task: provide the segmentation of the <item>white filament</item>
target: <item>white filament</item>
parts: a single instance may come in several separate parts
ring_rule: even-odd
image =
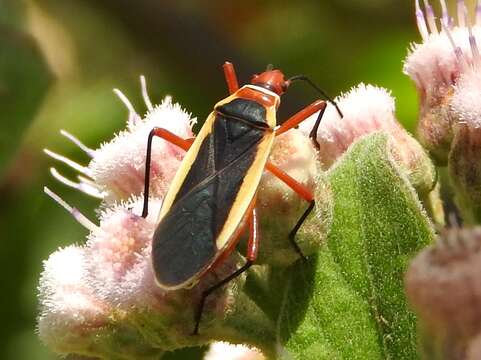
[[[54,159],[64,163],[74,169],[85,175],[90,177],[92,176],[91,172],[88,168],[81,165],[63,156],[51,151],[47,149],[44,149],[44,152],[49,156]]]
[[[96,186],[92,185],[94,182],[88,183],[84,182],[85,177],[78,177],[81,178],[81,182],[77,183],[68,179],[62,175],[54,168],[50,168],[50,172],[53,177],[58,181],[69,187],[73,188],[82,192],[88,195],[96,198],[103,199],[105,194],[100,191]]]
[[[141,75],[140,78],[142,95],[146,106],[149,112],[153,110],[153,106],[149,96],[148,93],[145,76]]]
[[[44,187],[44,192],[56,202],[69,212],[74,218],[76,220],[83,226],[90,231],[94,231],[98,229],[98,226],[96,225],[87,218],[77,209],[72,207],[68,204],[56,194],[46,187]]]
[[[67,138],[76,145],[83,151],[92,158],[94,157],[95,153],[96,152],[92,149],[83,144],[80,140],[68,132],[64,130],[60,130],[60,133]]]
[[[419,0],[415,0],[415,6],[417,25],[419,30],[423,41],[426,41],[429,37],[429,32],[426,23],[423,11],[421,9],[419,4]]]

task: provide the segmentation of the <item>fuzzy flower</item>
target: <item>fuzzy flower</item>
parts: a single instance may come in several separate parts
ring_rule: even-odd
[[[435,245],[430,247],[419,254],[412,262],[406,275],[406,289],[408,298],[412,306],[418,315],[422,332],[422,342],[425,358],[464,359],[467,351],[479,353],[479,340],[474,341],[470,350],[469,344],[481,335],[481,289],[479,281],[481,274],[481,227],[460,229],[456,227],[444,231]]]
[[[84,345],[82,342],[88,342],[108,324],[108,315],[110,308],[106,303],[95,297],[93,290],[83,281],[86,274],[85,257],[85,249],[75,246],[70,246],[54,252],[44,264],[44,271],[41,277],[39,290],[41,307],[38,325],[39,334],[42,340],[56,351],[60,352]],[[91,333],[90,337],[79,336],[79,333]]]
[[[80,173],[78,182],[71,181],[60,174],[55,168],[51,168],[52,175],[58,180],[66,185],[77,189],[89,195],[111,202],[128,199],[131,195],[140,195],[144,189],[145,159],[147,140],[150,131],[155,127],[161,127],[183,138],[193,138],[192,126],[197,121],[177,104],[172,103],[171,97],[166,97],[160,105],[153,106],[148,95],[144,77],[141,77],[142,92],[148,111],[143,119],[139,116],[127,98],[118,89],[114,90],[126,106],[129,112],[127,128],[116,135],[114,139],[101,145],[99,149],[94,150],[87,147],[72,135],[62,129],[61,133],[77,145],[92,159],[86,167],[49,150],[44,150],[48,155],[55,159],[64,163]],[[151,175],[151,194],[157,197],[163,197],[167,190],[185,153],[182,149],[162,139],[157,139],[153,141],[152,152]]]
[[[481,92],[481,68],[479,72],[474,69],[465,73],[459,78],[457,83],[454,88],[454,92],[450,102],[450,109],[454,118],[460,123],[468,126],[471,128],[481,128],[481,104],[480,100]]]
[[[416,14],[418,26],[423,40],[422,44],[414,44],[405,62],[404,71],[415,83],[420,96],[420,115],[418,127],[418,132],[420,140],[440,164],[446,164],[455,126],[458,121],[466,119],[466,112],[472,112],[472,100],[476,95],[472,92],[479,88],[479,74],[481,63],[481,58],[478,47],[481,35],[481,6],[476,6],[476,21],[473,26],[465,2],[461,0],[457,1],[457,22],[449,14],[444,0],[440,0],[443,11],[439,27],[437,24],[433,9],[425,0],[425,14],[421,9],[418,0],[416,0]]]
[[[70,207],[46,188],[47,194],[66,207],[79,222],[91,231],[84,247],[71,247],[58,251],[47,261],[40,281],[39,294],[42,311],[39,320],[39,335],[44,342],[60,353],[77,352],[81,354],[104,354],[110,343],[121,340],[111,336],[111,330],[117,328],[115,335],[121,337],[131,333],[140,338],[137,346],[131,346],[129,357],[144,351],[145,347],[164,351],[178,348],[181,344],[193,346],[191,336],[195,308],[201,297],[202,292],[236,270],[238,257],[234,255],[202,279],[196,288],[178,291],[163,291],[156,285],[151,264],[151,246],[156,223],[156,212],[145,219],[136,214],[142,209],[142,202],[139,198],[109,208],[101,212],[99,227],[90,222],[75,209]],[[234,301],[233,283],[230,288],[209,298],[205,308],[203,328],[208,331],[209,319],[222,318]],[[160,209],[160,201],[151,198],[152,210]],[[98,348],[89,350],[95,340]],[[201,336],[196,341],[206,341]],[[176,323],[175,327],[167,326]]]
[[[415,81],[421,96],[421,105],[418,132],[420,140],[435,158],[439,164],[448,166],[456,203],[466,223],[476,223],[481,219],[481,164],[479,160],[481,153],[481,104],[479,100],[481,96],[481,57],[478,47],[481,35],[481,1],[476,8],[476,20],[473,26],[464,1],[457,1],[457,24],[448,13],[442,0],[443,14],[441,22],[442,29],[437,29],[433,11],[426,1],[426,18],[416,2],[418,23],[424,44],[415,45],[405,64],[405,72]]]
[[[406,172],[415,188],[422,194],[428,193],[435,186],[435,171],[432,164],[424,151],[417,141],[408,134],[399,123],[395,117],[395,101],[387,90],[370,85],[359,84],[347,93],[336,98],[336,102],[343,112],[344,117],[340,119],[334,106],[328,104],[317,134],[317,140],[320,146],[319,155],[323,168],[328,169],[342,156],[353,143],[360,138],[375,132],[382,131],[391,135],[392,144],[391,148],[392,156]],[[318,115],[317,113],[300,126],[304,134],[308,135]]]

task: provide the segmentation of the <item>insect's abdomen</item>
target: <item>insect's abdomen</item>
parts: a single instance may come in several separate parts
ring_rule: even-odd
[[[229,103],[217,108],[205,124],[196,140],[198,145],[194,155],[190,150],[178,171],[184,173],[176,187],[170,189],[176,194],[168,194],[172,200],[169,209],[163,215],[154,236],[153,249],[153,266],[159,286],[169,288],[185,287],[214,262],[220,251],[227,246],[233,234],[239,225],[256,191],[267,157],[261,155],[266,152],[266,147],[270,148],[272,142],[270,128],[260,126],[259,123],[265,122],[266,112],[262,106],[250,100],[235,99],[231,107]],[[195,160],[189,162],[188,157],[195,156]],[[252,177],[254,165],[259,168],[254,169],[256,174]],[[247,113],[247,118],[238,118]]]

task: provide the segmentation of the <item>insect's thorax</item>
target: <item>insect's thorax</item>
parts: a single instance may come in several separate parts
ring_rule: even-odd
[[[271,91],[256,85],[245,85],[233,94],[215,105],[215,110],[237,119],[250,122],[254,125],[265,126],[273,130],[276,126],[276,119],[275,115],[280,103],[280,96]]]

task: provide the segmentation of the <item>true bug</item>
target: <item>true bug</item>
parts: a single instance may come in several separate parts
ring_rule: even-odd
[[[317,131],[327,103],[319,99],[277,127],[276,113],[280,103],[280,97],[287,89],[292,81],[305,80],[335,105],[341,117],[341,113],[336,104],[331,100],[305,76],[297,76],[286,80],[282,72],[271,68],[259,75],[254,75],[250,84],[239,88],[236,74],[232,63],[226,62],[223,67],[230,96],[217,103],[195,139],[183,139],[161,128],[153,128],[149,135],[147,145],[143,217],[148,216],[148,204],[152,142],[154,137],[160,137],[185,149],[187,153],[176,174],[163,202],[152,244],[152,263],[157,284],[163,289],[172,290],[191,287],[205,274],[215,268],[235,247],[242,229],[243,220],[248,217],[250,235],[248,241],[245,265],[204,292],[196,312],[194,334],[197,334],[206,297],[214,291],[247,270],[255,262],[258,251],[258,223],[255,205],[256,193],[264,168],[271,172],[308,202],[309,206],[289,234],[289,238],[298,253],[303,256],[295,240],[296,233],[314,207],[314,198],[311,192],[279,168],[267,161],[275,137],[294,127],[316,112],[320,111],[310,136],[317,146]]]

